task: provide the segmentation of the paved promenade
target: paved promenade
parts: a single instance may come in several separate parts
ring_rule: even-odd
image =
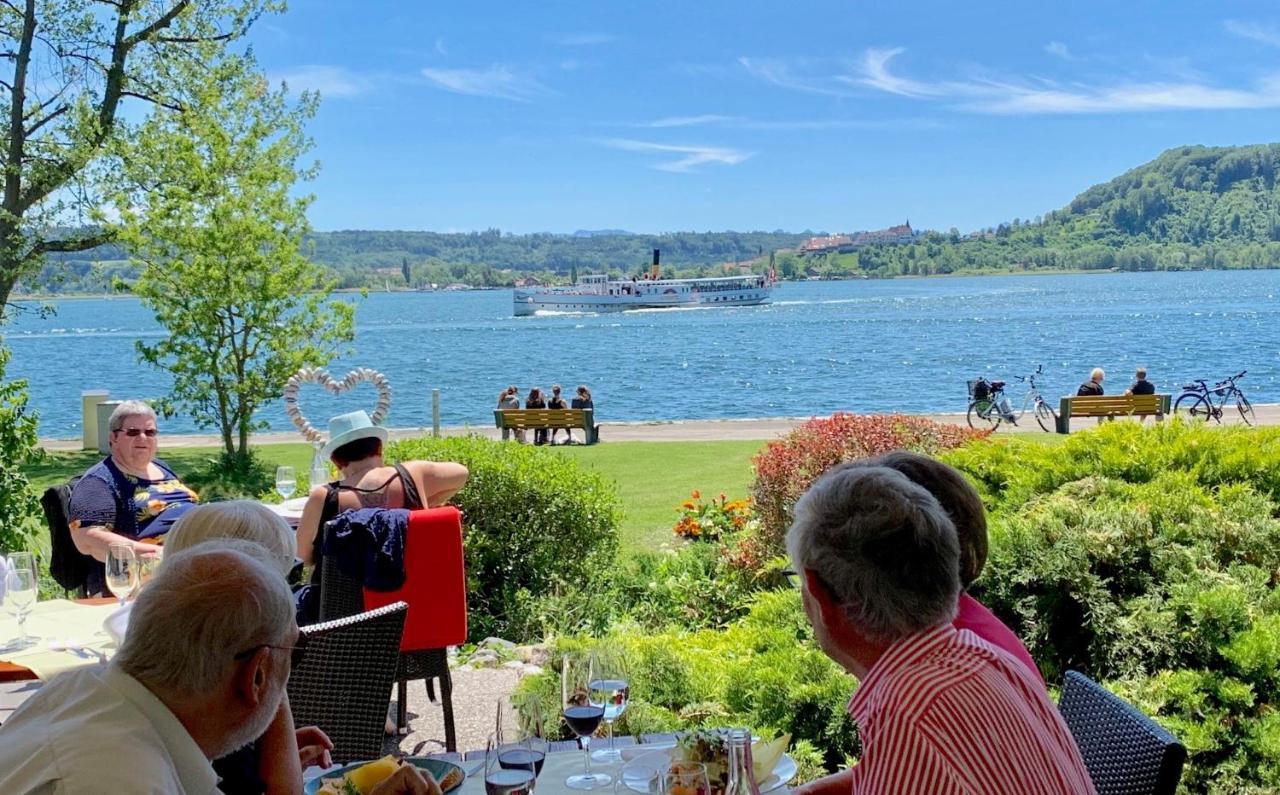
[[[601,441],[665,441],[772,440],[785,434],[809,417],[784,417],[740,420],[685,420],[660,422],[610,422],[606,420],[601,423]],[[174,435],[164,434],[164,445],[169,447],[190,446],[219,446],[221,441],[216,435]],[[296,432],[275,432],[255,435],[251,438],[252,444],[297,443],[302,440]],[[492,438],[499,438],[500,432],[492,426],[442,427],[442,435],[453,436],[476,433]],[[1254,406],[1259,425],[1280,425],[1280,404],[1263,404]],[[1003,422],[997,433],[1044,433],[1029,414],[1016,427]],[[40,443],[47,450],[81,450],[81,440],[45,440]],[[939,422],[964,425],[967,419],[961,412],[920,415]],[[397,428],[389,431],[392,439],[417,437],[431,433],[429,428]],[[1095,420],[1085,418],[1073,421],[1073,429],[1084,429],[1095,426]],[[1224,418],[1224,425],[1240,425],[1239,415],[1232,410]]]

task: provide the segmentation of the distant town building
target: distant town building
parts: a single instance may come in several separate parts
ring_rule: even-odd
[[[857,232],[850,234],[841,234],[811,238],[800,245],[799,251],[800,255],[837,252],[841,253],[848,252],[863,246],[878,244],[898,244],[909,243],[922,236],[923,232],[913,230],[908,220],[906,223],[881,230]]]

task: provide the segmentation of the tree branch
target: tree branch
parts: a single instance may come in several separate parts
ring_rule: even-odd
[[[119,96],[126,97],[132,97],[149,102],[162,107],[182,113],[185,109],[182,105],[163,100],[138,92],[127,90],[122,90]]]
[[[63,105],[53,112],[47,115],[25,130],[25,136],[29,138],[33,136],[41,127],[60,116],[69,110],[69,106]]]
[[[96,234],[87,236],[54,240],[42,240],[36,243],[32,252],[38,255],[55,252],[72,252],[88,250],[104,244],[112,242],[115,238],[115,233],[105,230]]]
[[[161,30],[167,28],[190,4],[190,0],[180,0],[175,5],[149,25],[126,39],[124,42],[126,50],[130,49],[138,43],[149,39]]]

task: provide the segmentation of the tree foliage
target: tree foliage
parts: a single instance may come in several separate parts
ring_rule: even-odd
[[[208,70],[193,64],[182,77],[184,110],[159,112],[144,126],[134,147],[124,159],[129,186],[116,197],[122,240],[143,268],[134,290],[170,333],[161,341],[137,344],[142,360],[170,371],[173,377],[172,401],[204,427],[218,427],[227,455],[245,455],[249,432],[263,424],[253,418],[258,407],[281,394],[285,380],[300,367],[324,364],[353,334],[353,311],[349,304],[327,300],[333,283],[300,253],[310,198],[290,195],[297,178],[311,178],[315,168],[298,171],[298,161],[310,147],[301,126],[316,110],[316,97],[307,94],[291,107],[284,90],[271,91],[249,58],[225,59]]]
[[[241,38],[261,12],[284,9],[281,0],[16,0],[0,3],[0,122],[3,140],[0,164],[4,176],[0,201],[0,306],[4,306],[17,279],[37,268],[45,253],[89,249],[110,236],[96,225],[102,220],[94,211],[115,179],[116,170],[102,167],[102,154],[112,142],[133,137],[137,126],[124,122],[130,103],[159,108],[176,106],[179,100],[172,80],[176,70],[189,71],[201,60],[219,59],[228,43]]]
[[[25,380],[4,381],[4,373],[11,354],[6,348],[0,348],[0,552],[26,549],[38,515],[36,500],[26,475],[26,466],[39,455],[37,448],[37,417],[27,410],[27,384]]]

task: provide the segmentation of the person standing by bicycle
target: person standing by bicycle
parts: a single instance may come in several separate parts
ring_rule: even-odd
[[[1147,376],[1146,368],[1138,367],[1135,373],[1135,382],[1125,391],[1124,395],[1150,395],[1155,394],[1155,389],[1153,384],[1146,380]]]
[[[1077,396],[1100,396],[1104,395],[1102,384],[1105,375],[1102,368],[1094,368],[1091,373],[1090,380],[1081,384],[1077,392]]]

